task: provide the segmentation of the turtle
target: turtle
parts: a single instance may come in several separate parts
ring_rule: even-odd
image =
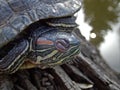
[[[3,52],[7,47],[11,46],[10,50],[5,53],[5,56],[2,57],[0,61],[0,72],[5,73],[13,73],[19,69],[19,68],[24,69],[22,68],[26,69],[36,67],[44,68],[48,68],[68,62],[68,61],[73,59],[78,54],[80,50],[79,45],[80,47],[80,42],[78,38],[72,33],[68,32],[64,32],[55,27],[47,26],[43,24],[38,26],[40,27],[35,30],[33,30],[29,33],[31,34],[26,36],[28,37],[21,37],[16,40],[16,39],[13,41],[9,43],[5,46],[4,45]],[[23,63],[27,62],[27,65]]]
[[[72,42],[77,48],[75,48],[76,53],[75,54],[80,50],[78,48],[79,44],[79,40],[70,32],[76,28],[75,17],[72,16],[81,8],[81,1],[79,0],[29,0],[0,0],[0,46],[1,50],[0,52],[5,50],[4,47],[7,48],[12,46],[11,42],[13,43],[14,41],[15,45],[8,51],[7,49],[7,54],[0,59],[0,72],[9,73],[13,73],[17,70],[18,70],[21,65],[25,62],[24,58],[28,57],[29,59],[29,57],[33,60],[28,60],[30,61],[36,65],[37,63],[38,65],[48,67],[53,66],[66,60],[62,59],[64,58],[60,58],[63,60],[58,60],[54,58],[54,61],[51,62],[51,54],[56,55],[56,50],[59,51],[58,57],[59,56],[63,56],[67,58],[71,56],[69,55],[75,56],[71,54],[73,54],[74,50],[72,51],[67,51],[69,46],[69,50],[71,47]],[[27,31],[26,29],[38,22],[40,23],[39,28],[35,29],[32,27],[35,30],[30,30],[29,34],[25,38],[24,36],[17,39],[16,38],[22,34],[22,33]],[[46,58],[45,58],[41,61],[40,57],[36,56],[41,53],[36,52],[40,49],[44,51],[51,46],[48,45],[45,47],[46,44],[51,44],[49,43],[54,43],[50,45],[55,48],[51,51],[55,52],[51,53],[50,54],[51,50],[47,50],[47,52],[40,54],[44,56],[42,57],[48,57]],[[42,43],[44,45],[39,45],[36,43],[38,40],[38,43]],[[45,24],[41,24],[41,22],[43,23]],[[50,39],[52,40],[47,40]]]

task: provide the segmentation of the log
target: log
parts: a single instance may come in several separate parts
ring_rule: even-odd
[[[5,75],[1,74],[0,77],[0,90],[120,90],[120,85],[119,87],[120,81],[120,80],[117,75],[117,73],[110,68],[106,63],[105,61],[101,56],[99,52],[96,47],[89,42],[85,40],[85,39],[77,29],[74,33],[76,34],[81,42],[81,46],[80,47],[81,51],[79,55],[75,58],[69,62],[66,63],[60,66],[57,66],[52,68],[42,69],[38,68],[34,68],[26,70],[19,70],[15,73],[10,75]]]

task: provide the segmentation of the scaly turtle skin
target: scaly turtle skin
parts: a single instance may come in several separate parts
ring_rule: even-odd
[[[34,64],[35,65],[39,65],[45,67],[50,67],[55,65],[60,64],[69,60],[79,53],[79,43],[78,39],[70,32],[76,28],[75,17],[73,17],[73,14],[77,12],[80,8],[81,3],[80,0],[4,0],[6,1],[0,0],[0,50],[0,72],[3,73],[12,73],[19,69],[19,67],[23,67],[23,63],[28,61]],[[35,23],[44,21],[44,26],[42,23],[37,30],[32,27],[32,30],[28,32],[26,31],[25,30]],[[23,36],[26,36],[22,33],[30,33],[25,37]]]
[[[0,47],[4,46],[6,44],[12,40],[19,34],[27,27],[31,24],[42,19],[55,18],[59,18],[64,17],[71,16],[80,9],[81,5],[81,1],[79,0],[0,0]],[[47,22],[51,25],[56,26],[56,25],[51,23]]]
[[[0,63],[0,72],[3,73],[13,73],[21,67],[24,62],[25,62],[26,58],[29,58],[29,62],[34,63],[32,64],[38,65],[44,67],[51,67],[57,65],[59,65],[68,61],[69,60],[71,60],[74,56],[78,54],[80,49],[79,50],[80,42],[73,34],[68,32],[64,32],[60,30],[57,28],[49,26],[42,24],[38,29],[34,30],[32,30],[28,36],[23,38],[23,37],[20,38],[16,41],[14,42],[13,40],[12,44],[15,43],[12,48],[12,49],[8,50],[6,55],[1,58]],[[13,46],[9,44],[8,44],[7,46]],[[3,50],[5,50],[4,47]]]

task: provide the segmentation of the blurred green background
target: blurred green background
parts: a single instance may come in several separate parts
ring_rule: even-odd
[[[81,32],[86,38],[88,40],[92,43],[99,49],[102,56],[106,61],[115,71],[120,72],[120,0],[83,0],[82,7],[80,11],[79,11],[77,15],[78,17],[76,21],[79,25],[80,30]]]

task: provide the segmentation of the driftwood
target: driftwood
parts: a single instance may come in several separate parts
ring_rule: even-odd
[[[81,53],[73,60],[72,61],[60,66],[57,66],[53,68],[44,69],[44,70],[37,68],[30,69],[28,70],[20,70],[15,73],[11,75],[0,75],[0,90],[120,90],[120,85],[119,87],[120,81],[117,76],[117,73],[112,70],[105,62],[100,55],[98,50],[97,50],[95,46],[94,46],[84,39],[84,38],[77,29],[75,32],[76,32],[81,42],[82,42],[81,47]]]

